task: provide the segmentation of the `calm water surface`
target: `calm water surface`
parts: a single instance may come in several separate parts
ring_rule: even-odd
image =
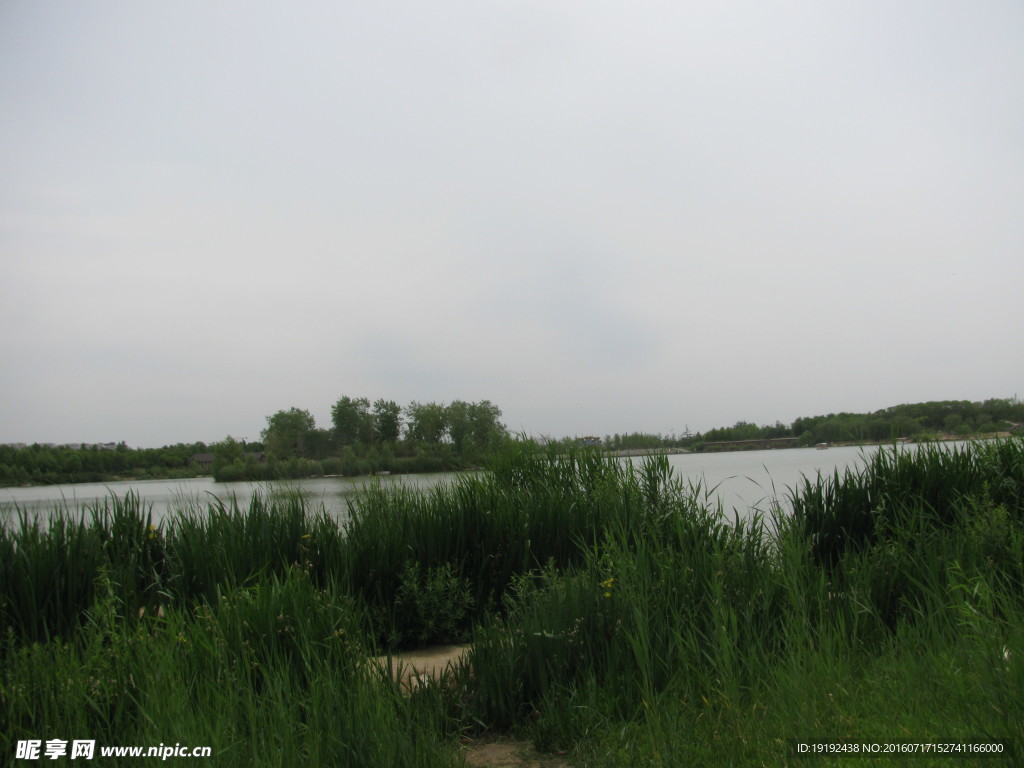
[[[329,513],[343,520],[348,514],[348,501],[369,484],[376,481],[385,486],[398,484],[414,488],[424,488],[455,478],[455,473],[437,473],[348,478],[315,478],[274,482],[248,482],[218,483],[209,478],[110,482],[99,484],[76,484],[11,488],[0,488],[0,521],[16,514],[16,507],[45,516],[64,506],[72,510],[86,509],[97,504],[101,505],[113,495],[122,498],[129,492],[136,492],[146,505],[152,505],[153,517],[160,520],[177,510],[198,504],[203,507],[212,499],[227,501],[237,498],[240,506],[245,507],[254,494],[269,495],[300,490],[317,508],[321,503]]]
[[[700,482],[702,490],[713,492],[730,518],[736,513],[745,518],[752,509],[767,513],[776,499],[784,509],[790,509],[788,494],[797,488],[803,477],[815,478],[819,472],[829,474],[838,469],[863,467],[869,457],[879,450],[881,446],[849,446],[818,450],[814,448],[799,448],[753,451],[679,454],[667,457],[677,476],[695,485]]]
[[[398,484],[414,488],[426,488],[456,478],[454,473],[394,475],[373,478],[319,478],[271,483],[217,483],[209,478],[166,481],[158,480],[114,482],[102,484],[77,484],[0,489],[0,520],[11,517],[16,506],[44,516],[65,504],[70,509],[79,510],[133,490],[152,508],[155,518],[160,519],[177,509],[198,503],[204,506],[213,497],[227,502],[234,496],[243,506],[256,491],[265,494],[297,489],[340,520],[347,517],[349,500],[370,482],[379,481],[385,486]],[[775,498],[786,509],[788,492],[798,484],[803,476],[814,477],[819,471],[829,473],[838,468],[862,466],[864,459],[879,450],[878,446],[840,447],[820,451],[814,448],[674,455],[667,457],[677,476],[711,494],[731,519],[734,512],[746,517],[752,510],[769,511]]]

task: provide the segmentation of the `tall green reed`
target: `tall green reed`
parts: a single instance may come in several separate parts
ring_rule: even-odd
[[[973,715],[964,719],[955,707],[920,704],[911,714],[903,713],[894,686],[879,683],[876,670],[891,670],[913,653],[924,654],[916,675],[942,664],[948,653],[978,654],[982,635],[964,634],[966,609],[991,635],[983,657],[996,660],[993,643],[1014,643],[1022,612],[1019,579],[1024,531],[1008,494],[994,499],[992,473],[977,477],[975,466],[985,462],[969,448],[950,457],[931,451],[875,461],[866,472],[808,484],[808,497],[797,499],[797,514],[767,530],[757,522],[727,524],[715,510],[661,495],[661,514],[643,518],[643,536],[611,525],[597,545],[587,548],[583,562],[540,570],[525,585],[506,616],[490,620],[477,632],[473,653],[480,718],[505,726],[530,724],[539,742],[550,741],[553,726],[582,729],[609,717],[647,724],[647,757],[673,755],[684,762],[708,758],[688,745],[729,730],[730,746],[746,745],[746,758],[759,765],[766,759],[751,745],[773,731],[795,737],[829,733],[855,737],[866,731],[881,736],[894,720],[921,730],[930,712],[947,723],[951,733],[964,734],[967,722],[983,717],[984,699],[945,673],[942,677]],[[995,677],[989,692],[1011,718],[1022,711],[1007,692],[1016,690],[1005,675]],[[564,710],[592,701],[594,689],[603,704],[588,717],[569,717]],[[991,590],[999,599],[964,603],[962,583],[969,583],[973,594]],[[871,522],[867,534],[850,542],[858,519]],[[992,733],[1016,734],[1006,714]],[[823,558],[820,543],[836,533],[835,547]],[[764,707],[777,704],[793,717],[765,714]],[[885,699],[879,713],[864,704],[877,695]],[[1020,466],[1008,450],[997,466]],[[775,737],[774,755],[785,754],[785,746]],[[849,679],[848,686],[835,687],[835,679]],[[913,688],[913,674],[899,679]],[[672,730],[691,734],[682,741]]]
[[[389,615],[397,592],[407,588],[410,564],[429,576],[447,569],[453,579],[469,584],[472,610],[466,612],[466,627],[489,611],[497,610],[513,579],[552,562],[560,569],[583,563],[588,549],[599,543],[614,525],[639,537],[665,513],[660,506],[672,477],[663,456],[637,467],[586,450],[562,455],[515,448],[497,459],[492,473],[469,475],[427,490],[370,486],[352,507],[344,529],[345,545],[339,552],[339,570],[352,592]],[[401,621],[399,617],[383,615],[384,623]]]
[[[457,764],[450,722],[445,722],[441,690],[431,690],[409,698],[366,661],[357,606],[313,584],[308,572],[295,566],[283,574],[223,594],[219,600],[186,608],[171,607],[135,620],[104,573],[97,581],[97,599],[76,635],[67,641],[25,645],[11,650],[7,664],[0,670],[0,751],[13,756],[16,740],[82,737],[95,739],[98,745],[169,744],[212,746],[217,765],[258,766],[321,765],[437,768]]]
[[[925,520],[930,527],[937,528],[953,523],[964,500],[988,494],[997,504],[1007,502],[1019,509],[1024,479],[1022,439],[991,444],[895,446],[878,450],[862,468],[804,479],[791,494],[794,520],[810,546],[815,563],[826,566],[835,565],[846,552],[872,545],[885,535],[908,522],[908,512]]]

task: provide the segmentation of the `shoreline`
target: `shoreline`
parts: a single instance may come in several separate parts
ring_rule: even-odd
[[[1021,436],[1019,432],[1005,432],[962,436],[945,434],[923,439],[903,438],[880,440],[851,440],[826,443],[823,448],[818,448],[818,444],[798,445],[788,444],[769,446],[763,444],[772,441],[736,441],[727,444],[719,443],[719,447],[701,450],[681,451],[692,453],[715,453],[772,450],[813,449],[826,450],[830,448],[900,445],[924,445],[953,442],[974,442],[1005,439],[1010,439],[1016,436]]]
[[[694,453],[693,449],[683,448],[636,448],[634,449],[624,449],[608,451],[602,451],[603,455],[615,458],[657,455],[673,455]]]

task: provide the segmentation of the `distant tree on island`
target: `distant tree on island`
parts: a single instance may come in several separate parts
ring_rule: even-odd
[[[275,457],[285,459],[295,457],[305,457],[310,453],[316,440],[314,436],[315,430],[315,420],[309,411],[293,407],[286,411],[279,411],[267,418],[267,427],[260,433],[268,453]]]
[[[437,403],[420,403],[414,400],[406,409],[406,440],[434,445],[442,443],[448,434],[448,418],[445,406]]]
[[[402,410],[395,401],[379,399],[373,403],[373,415],[375,434],[379,442],[386,444],[396,442],[400,439],[402,422]]]
[[[337,401],[332,408],[332,418],[335,440],[339,446],[349,446],[358,443],[368,444],[373,443],[377,432],[374,415],[370,410],[370,402],[367,397],[353,398],[345,396]]]
[[[230,463],[214,462],[214,477],[219,480],[257,480],[302,477],[316,475],[353,475],[386,472],[439,471],[477,465],[508,438],[507,428],[500,422],[501,410],[488,400],[477,402],[454,401],[450,404],[413,402],[403,409],[394,401],[380,398],[372,402],[366,397],[341,396],[331,408],[331,428],[317,429],[314,418],[308,411],[293,408],[267,416],[267,427],[262,434],[266,449],[266,462],[256,462],[237,457]]]

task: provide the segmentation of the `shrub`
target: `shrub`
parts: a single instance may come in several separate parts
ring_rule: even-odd
[[[409,560],[403,568],[398,589],[394,597],[393,622],[395,636],[389,644],[404,647],[415,647],[438,643],[462,642],[467,640],[474,601],[471,592],[469,580],[458,575],[452,563],[424,570],[418,563]]]

